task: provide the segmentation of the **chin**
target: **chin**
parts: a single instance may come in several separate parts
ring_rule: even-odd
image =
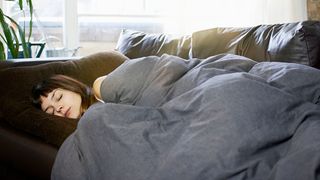
[[[79,113],[70,113],[70,116],[67,118],[76,119],[80,117]]]
[[[80,117],[80,115],[72,115],[74,116],[70,116],[70,118],[75,119],[81,118]]]

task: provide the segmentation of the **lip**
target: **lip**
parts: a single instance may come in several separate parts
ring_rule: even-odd
[[[65,117],[69,117],[70,113],[70,111],[71,107],[69,107],[65,113],[65,115],[64,113]]]

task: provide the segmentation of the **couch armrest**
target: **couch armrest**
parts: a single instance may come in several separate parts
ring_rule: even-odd
[[[16,130],[9,125],[4,122],[0,122],[0,142],[1,146],[0,151],[0,162],[5,165],[18,171],[29,177],[36,179],[50,179],[51,171],[58,148],[48,144],[39,139],[21,131]]]
[[[0,70],[3,69],[13,67],[26,66],[30,66],[34,65],[43,64],[51,62],[65,61],[72,60],[77,60],[81,58],[79,57],[54,57],[52,58],[34,58],[16,59],[12,59],[4,61],[0,61]]]

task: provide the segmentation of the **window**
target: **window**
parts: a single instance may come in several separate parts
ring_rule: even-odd
[[[63,28],[62,30],[63,22],[63,7],[62,9],[63,0],[57,0],[53,1],[49,0],[33,0],[34,11],[33,24],[33,29],[31,41],[36,42],[46,42],[46,50],[51,49],[60,48],[64,48],[63,39]],[[21,13],[17,14],[14,13],[19,12],[19,7],[17,1],[3,1],[3,5],[5,12],[16,20],[20,25],[24,24],[28,32],[29,24],[24,22],[30,19],[29,13],[24,17]],[[42,57],[47,56],[43,52]],[[50,11],[46,8],[46,7],[50,7]]]
[[[79,22],[80,44],[81,48],[79,50],[81,54],[88,54],[95,51],[107,50],[111,50],[115,48],[117,40],[122,29],[132,29],[144,31],[144,32],[157,33],[163,32],[163,26],[161,22],[161,17],[160,10],[156,3],[159,1],[151,0],[116,0],[118,1],[110,0],[78,0],[78,18]]]
[[[122,29],[131,29],[143,31],[149,33],[160,33],[164,32],[174,34],[189,34],[195,31],[208,28],[225,26],[242,27],[268,23],[280,23],[306,20],[306,2],[301,0],[285,0],[281,1],[271,0],[224,0],[226,1],[217,0],[116,0],[33,0],[35,11],[35,18],[33,37],[33,41],[47,41],[46,48],[68,53],[59,53],[55,55],[72,55],[83,56],[105,50],[112,50],[116,47],[117,40]],[[14,12],[14,2],[5,0],[1,0],[6,10]],[[18,17],[19,23],[23,23],[24,19]]]
[[[35,19],[34,24],[34,29],[33,36],[35,41],[45,41],[46,43],[46,49],[53,49],[62,48],[64,47],[63,40],[63,0],[57,0],[53,1],[49,0],[33,0]],[[50,7],[50,10],[48,10],[48,7]]]
[[[60,52],[60,54],[55,53],[56,56],[74,55],[77,50],[77,56],[83,56],[105,50],[112,50],[116,47],[117,40],[122,29],[128,28],[151,33],[158,33],[163,32],[163,26],[161,20],[161,9],[163,9],[156,0],[77,0],[33,0],[34,10],[35,14],[34,21],[33,41],[46,41],[46,50],[68,51],[66,53]],[[17,2],[12,2],[4,1],[7,12],[13,14],[18,7]],[[19,24],[24,23],[24,17],[17,17]],[[69,16],[77,20],[71,22],[72,23],[76,22],[76,25],[71,25]],[[69,27],[63,27],[66,20]],[[78,7],[76,10],[71,7]],[[64,8],[67,9],[64,13]]]

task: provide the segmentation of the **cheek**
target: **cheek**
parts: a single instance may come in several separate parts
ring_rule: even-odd
[[[41,103],[40,101],[41,109],[43,112],[46,108],[47,107],[49,106],[48,99],[46,97],[42,97],[41,95],[40,99]]]
[[[78,118],[74,116],[78,116],[81,112],[81,107],[82,99],[80,95],[75,93],[67,93],[69,94],[65,94],[63,101],[64,105],[68,107],[72,107],[72,112],[71,112],[73,117],[76,118]]]
[[[82,100],[81,96],[79,94],[77,97],[77,103],[80,107],[81,106]]]
[[[73,104],[74,109],[73,113],[73,117],[76,118],[80,118],[80,117],[82,113],[81,110],[82,112],[81,108],[82,110],[82,106],[81,102],[82,102],[80,95],[78,98],[78,96],[74,99]]]
[[[64,103],[66,104],[75,106],[75,105],[79,106],[77,105],[81,104],[81,97],[76,95],[77,94],[68,94],[64,99]]]
[[[74,99],[72,101],[72,105],[78,110],[80,110],[82,105],[81,102],[82,104],[82,99],[80,95],[74,95],[72,99]]]

